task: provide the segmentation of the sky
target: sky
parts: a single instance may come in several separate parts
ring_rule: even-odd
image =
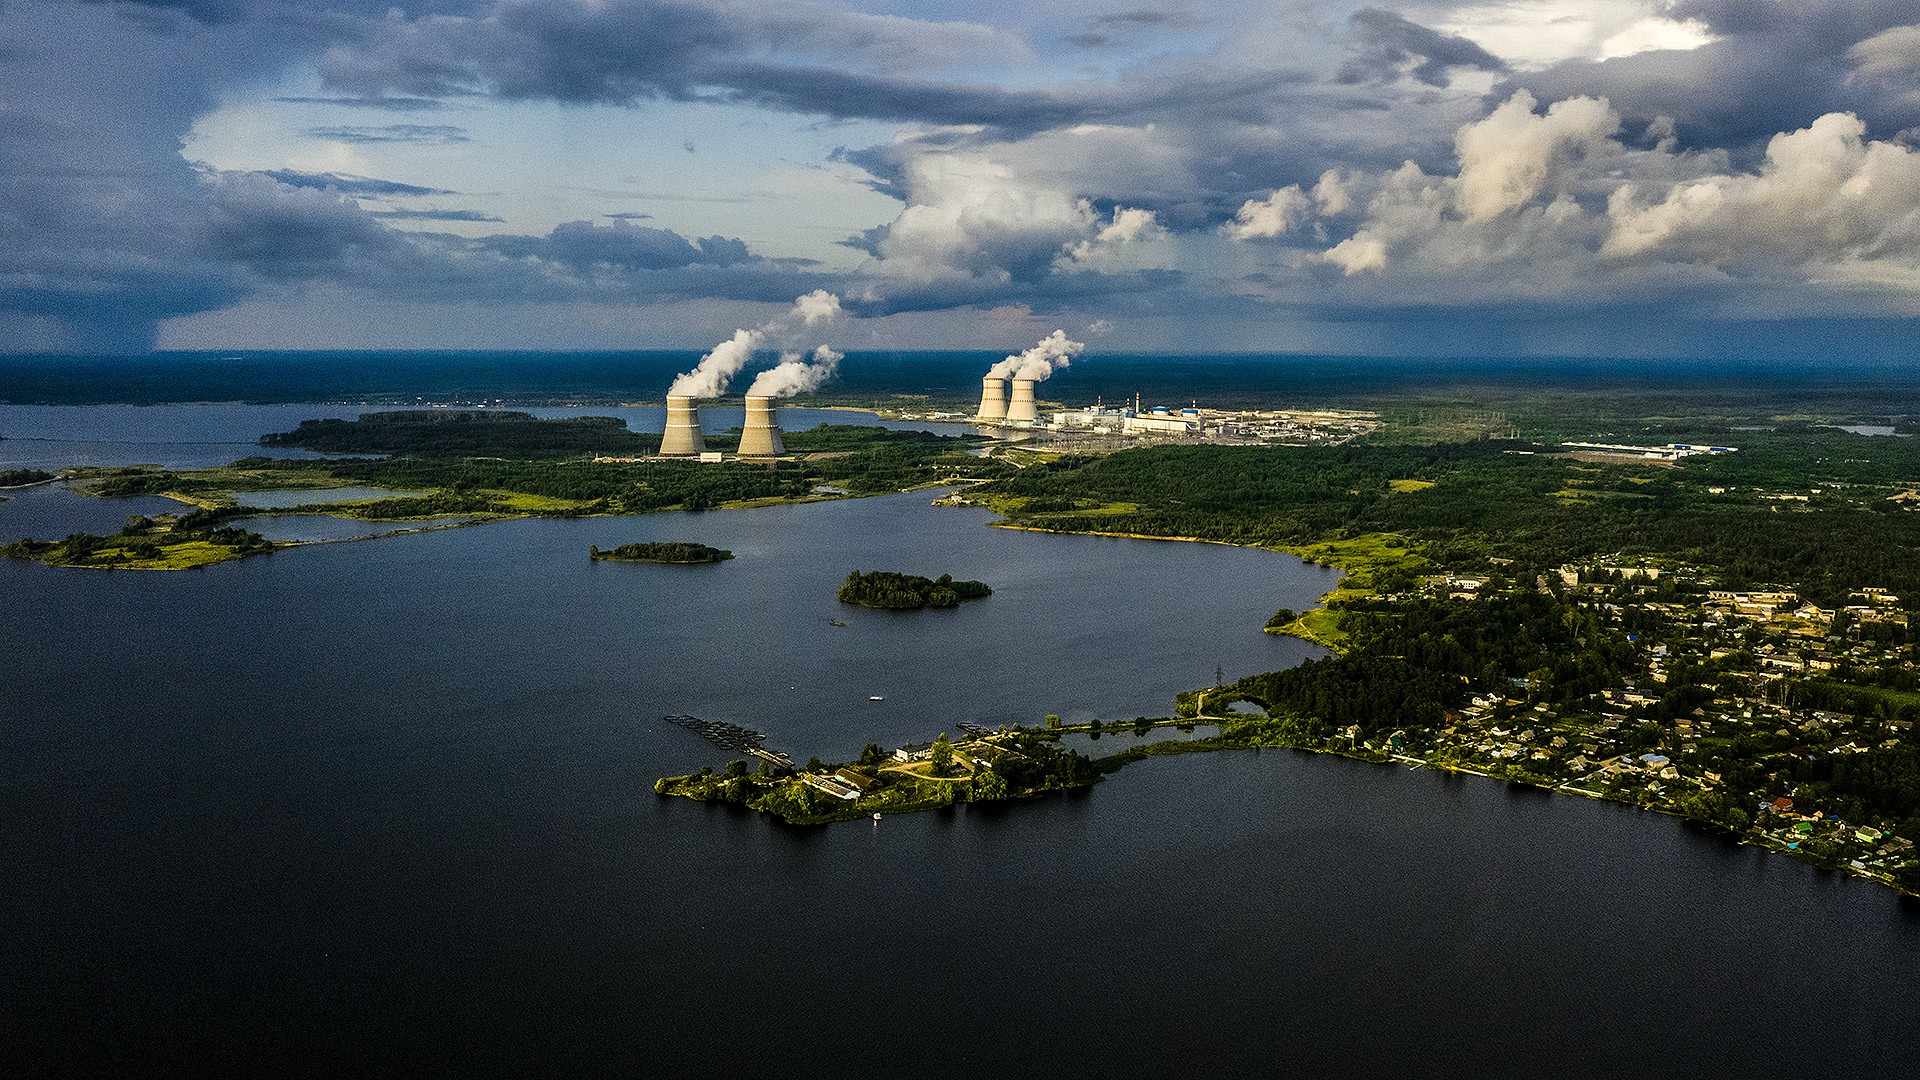
[[[611,349],[704,347],[775,319],[816,289],[840,298],[839,348],[1021,348],[1056,328],[1106,351],[1875,358],[1911,367],[1920,355],[1920,9],[1910,0],[1503,0],[1445,3],[935,0],[809,3],[714,0],[0,0],[0,353],[296,348]]]

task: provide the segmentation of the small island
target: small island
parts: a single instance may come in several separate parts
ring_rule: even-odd
[[[993,589],[979,581],[956,581],[947,573],[936,579],[885,571],[860,572],[854,570],[837,593],[841,602],[888,610],[915,610],[927,607],[952,608],[965,601],[990,595]]]
[[[683,565],[715,563],[733,558],[733,552],[693,542],[645,542],[627,544],[604,551],[596,546],[590,547],[590,561],[609,560]]]
[[[62,567],[149,570],[192,569],[274,551],[277,545],[258,534],[227,524],[228,519],[245,512],[232,510],[211,511],[199,509],[180,515],[130,516],[121,531],[107,536],[74,533],[59,541],[22,540],[0,546],[0,555]]]

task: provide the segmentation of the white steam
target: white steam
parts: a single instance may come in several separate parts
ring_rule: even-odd
[[[1056,330],[1033,347],[1017,355],[1009,356],[989,369],[988,377],[1040,380],[1046,380],[1055,370],[1069,366],[1071,358],[1086,349],[1084,343],[1068,339],[1063,330]]]
[[[747,392],[748,396],[788,397],[817,389],[836,373],[838,365],[844,354],[828,346],[822,345],[815,349],[810,362],[798,352],[783,354],[780,363],[758,375]]]
[[[721,343],[702,357],[695,369],[678,377],[668,390],[670,396],[687,396],[697,398],[714,398],[724,393],[732,377],[748,364],[765,336],[763,331],[740,329],[728,340]]]
[[[724,394],[731,380],[752,361],[756,351],[764,347],[789,347],[800,330],[837,319],[841,312],[839,297],[824,290],[816,290],[797,298],[791,310],[780,318],[753,330],[739,329],[728,339],[703,356],[694,369],[679,376],[669,388],[669,395],[711,399]],[[830,376],[841,355],[833,352],[833,361],[819,382]],[[821,353],[816,353],[815,366],[820,363]],[[797,388],[781,395],[801,392]],[[797,352],[792,359],[798,361]]]

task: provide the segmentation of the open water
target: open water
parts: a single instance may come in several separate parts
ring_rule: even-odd
[[[853,1074],[1592,1076],[1915,1076],[1913,1017],[1920,1012],[1920,912],[1883,888],[1735,846],[1664,817],[1504,785],[1286,752],[1175,757],[1132,766],[1087,794],[796,831],[739,811],[653,796],[652,779],[725,758],[660,715],[679,711],[749,725],[801,759],[926,738],[949,723],[1164,714],[1175,691],[1302,661],[1311,647],[1258,632],[1274,608],[1309,606],[1332,575],[1273,553],[1205,545],[1037,535],[985,528],[986,514],[910,495],[758,510],[499,524],[303,549],[182,574],[90,573],[0,560],[0,1045],[10,1075]],[[887,613],[841,607],[832,591],[856,567],[986,579],[996,594],[951,612]],[[94,414],[96,443],[146,440],[144,459],[183,465],[291,423],[277,411],[129,432]],[[0,504],[0,534],[57,534],[148,509],[48,487]],[[734,550],[734,561],[696,568],[588,562],[588,545],[688,539]]]

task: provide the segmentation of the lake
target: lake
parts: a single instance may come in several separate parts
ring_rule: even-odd
[[[803,760],[922,740],[953,724],[1165,715],[1176,692],[1304,661],[1313,647],[1259,632],[1274,609],[1309,607],[1335,575],[1276,553],[1203,545],[992,530],[982,510],[930,506],[926,493],[750,510],[496,524],[294,550],[182,574],[76,571],[0,559],[0,926],[0,1038],[13,1075],[639,1074],[904,1070],[943,1077],[993,1069],[1061,1075],[1915,1075],[1911,1022],[1920,1001],[1920,910],[1881,887],[1740,847],[1666,817],[1485,781],[1273,750],[1142,762],[1084,794],[801,830],[729,808],[655,797],[652,780],[726,758],[661,715],[682,712],[745,724]],[[950,611],[891,613],[838,605],[833,591],[853,568],[984,579],[995,595]],[[133,432],[97,417],[86,441],[200,455],[301,419],[294,406],[198,427]],[[97,513],[113,522],[153,500],[89,500],[52,486],[0,504],[0,537]],[[734,550],[735,560],[701,567],[589,562],[588,546],[683,539]]]

